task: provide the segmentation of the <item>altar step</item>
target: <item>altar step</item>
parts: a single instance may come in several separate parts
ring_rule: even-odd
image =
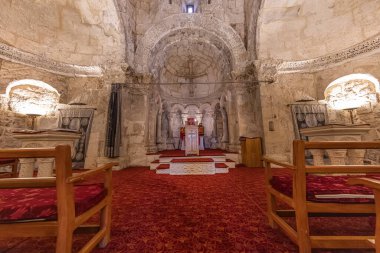
[[[177,171],[173,173],[174,172],[170,170],[170,164],[163,164],[159,165],[156,169],[156,173],[159,174],[183,175],[200,175],[211,174],[228,173],[229,171],[229,167],[224,163],[214,163],[214,168],[211,169],[213,170],[207,170],[205,173],[205,170],[201,168],[198,168],[196,172],[194,169],[194,165],[191,165],[193,169],[185,168],[181,169],[181,171]]]
[[[192,157],[172,157],[169,160],[167,156],[165,159],[158,159],[154,161],[150,164],[150,168],[156,171],[157,174],[186,175],[195,175],[224,173],[228,173],[230,168],[235,168],[235,162],[222,156],[213,157],[211,156],[205,156],[199,157],[197,156]]]
[[[155,170],[158,169],[159,166],[163,164],[170,164],[171,160],[176,159],[180,159],[185,157],[178,158],[180,157],[171,157],[171,159],[163,159],[165,160],[157,159],[155,160],[150,163],[150,168],[151,170]],[[229,169],[230,168],[235,168],[236,164],[236,162],[230,159],[227,159],[225,156],[223,160],[219,157],[216,159],[212,157],[201,157],[204,158],[211,158],[213,159],[215,163],[223,163],[227,165]],[[196,157],[186,157],[186,159],[194,158]]]

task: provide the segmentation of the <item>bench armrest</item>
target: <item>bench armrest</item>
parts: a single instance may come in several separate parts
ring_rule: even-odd
[[[108,163],[106,164],[96,168],[90,169],[87,171],[79,173],[68,178],[67,178],[66,182],[69,183],[74,183],[82,181],[91,176],[104,172],[110,171],[114,165],[115,166],[119,164],[117,163]]]
[[[283,167],[294,170],[295,169],[293,164],[291,164],[287,162],[285,162],[279,161],[271,157],[266,155],[266,156],[263,157],[263,160],[266,162],[277,165]]]
[[[380,180],[373,179],[367,178],[349,178],[348,180],[348,184],[353,185],[361,185],[366,186],[373,189],[378,190],[380,190]]]

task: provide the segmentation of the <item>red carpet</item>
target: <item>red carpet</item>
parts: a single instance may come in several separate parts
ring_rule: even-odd
[[[272,230],[267,224],[265,213],[265,196],[263,184],[263,169],[241,168],[231,169],[230,173],[207,176],[181,176],[159,175],[145,168],[134,168],[121,171],[114,172],[114,189],[112,238],[111,243],[104,249],[95,249],[95,253],[114,253],[175,252],[211,252],[216,253],[235,252],[270,253],[298,253],[297,247],[278,230]],[[18,253],[47,253],[54,252],[55,238],[25,239],[0,240],[0,252]],[[342,226],[350,227],[357,234],[371,233],[371,228],[367,219],[359,218],[347,218],[340,222],[333,218],[329,218],[328,222],[319,218],[312,221],[313,226],[312,233],[325,233],[329,231],[343,233]],[[356,250],[352,251],[346,250],[334,251],[320,250],[312,252],[324,253],[331,252],[351,253],[374,252]],[[86,236],[76,236],[74,248],[76,250]]]

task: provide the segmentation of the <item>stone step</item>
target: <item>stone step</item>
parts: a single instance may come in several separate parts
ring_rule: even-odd
[[[225,162],[226,160],[226,156],[173,156],[167,156],[163,157],[160,157],[159,160],[160,163],[167,163],[171,161],[173,159],[180,159],[197,158],[210,158],[214,160],[216,162]]]
[[[156,169],[157,170],[162,170],[169,169],[170,168],[170,164],[159,164]]]
[[[200,163],[205,162],[214,162],[214,159],[210,158],[198,158],[192,157],[190,158],[179,158],[173,159],[169,162],[174,163],[197,163],[202,162]]]

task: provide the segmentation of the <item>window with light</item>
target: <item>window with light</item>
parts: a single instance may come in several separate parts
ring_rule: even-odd
[[[186,12],[189,13],[194,13],[194,5],[186,5]]]

